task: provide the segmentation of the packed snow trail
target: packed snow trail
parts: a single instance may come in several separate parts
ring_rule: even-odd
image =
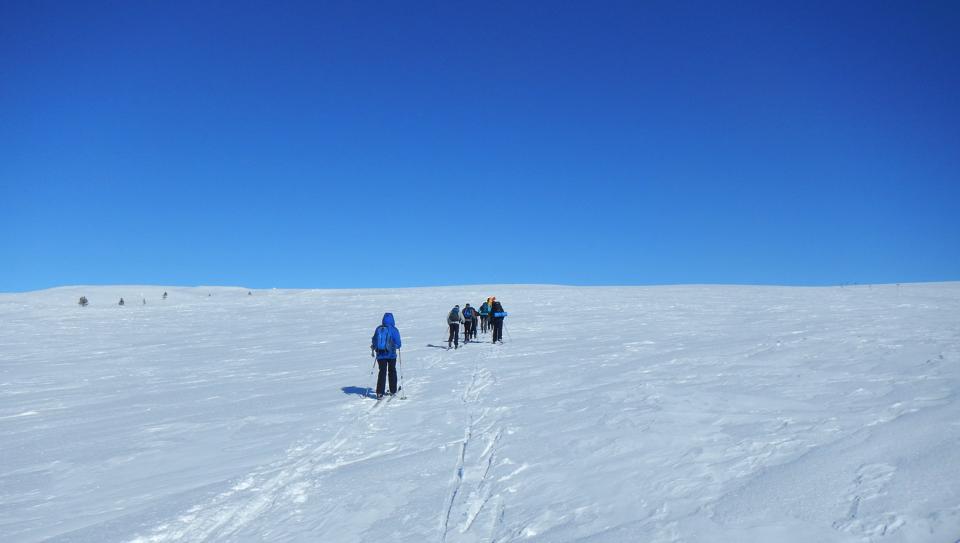
[[[937,542],[960,538],[960,490],[954,468],[960,461],[960,283],[841,288],[711,287],[595,288],[517,286],[341,291],[252,291],[220,288],[76,287],[0,296],[0,526],[4,541],[306,541],[514,542],[726,541]],[[369,339],[385,311],[393,311],[403,338],[403,386],[408,400],[373,401]],[[445,314],[454,303],[475,305],[495,294],[508,312],[503,346],[479,341],[446,351]],[[150,303],[116,306],[119,297],[137,300],[142,291]]]

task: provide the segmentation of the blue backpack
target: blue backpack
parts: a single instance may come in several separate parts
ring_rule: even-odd
[[[463,314],[465,318],[469,320],[473,318],[473,309],[472,307],[468,307],[463,310]]]
[[[378,351],[392,351],[394,343],[392,336],[388,327],[384,325],[380,325],[377,329],[375,333],[374,348]]]

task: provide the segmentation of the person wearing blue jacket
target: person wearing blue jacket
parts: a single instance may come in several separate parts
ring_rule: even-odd
[[[471,307],[469,303],[466,303],[464,308],[461,313],[464,321],[464,329],[465,343],[467,343],[476,336],[477,313],[475,308]]]
[[[386,382],[389,376],[389,388],[391,396],[397,392],[397,354],[402,345],[401,336],[395,325],[395,321],[392,313],[388,312],[383,315],[382,324],[375,330],[371,343],[371,355],[376,357],[379,370],[376,392],[377,399],[381,399],[384,395]]]

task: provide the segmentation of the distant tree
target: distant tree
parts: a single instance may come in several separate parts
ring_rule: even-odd
[[[124,299],[121,297],[118,305],[123,306],[125,305]]]
[[[88,304],[88,300],[85,296],[81,296],[78,303],[82,307],[86,307]]]

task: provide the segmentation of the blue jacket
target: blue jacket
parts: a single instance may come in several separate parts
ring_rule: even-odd
[[[376,356],[377,360],[390,359],[397,359],[396,350],[402,347],[401,338],[399,331],[395,326],[395,321],[392,313],[386,312],[382,318],[382,325],[387,327],[393,341],[392,349],[376,352]],[[371,339],[371,349],[375,349],[376,333],[376,329]]]

